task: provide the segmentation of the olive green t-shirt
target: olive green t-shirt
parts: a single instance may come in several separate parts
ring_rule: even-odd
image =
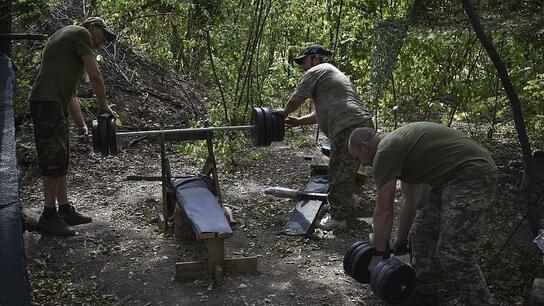
[[[440,186],[455,177],[470,177],[488,174],[497,171],[495,163],[486,149],[457,130],[433,122],[415,122],[403,126],[392,132],[385,135],[378,145],[373,162],[373,169],[376,184],[379,188],[392,179],[398,178],[405,182],[414,184],[425,183],[435,186]]]
[[[359,126],[371,116],[369,111],[366,109],[348,77],[334,66],[328,63],[323,63],[315,66],[306,71],[299,85],[293,94],[305,98],[312,98],[314,102],[317,120],[320,127],[324,134],[329,137],[333,136],[344,129],[350,127]]]
[[[87,55],[94,55],[93,45],[91,36],[88,30],[83,27],[74,25],[70,25],[61,29],[55,33],[49,38],[43,51],[40,69],[35,83],[31,93],[30,100],[39,101],[57,101],[63,103],[67,103],[71,97],[75,94],[76,88],[83,76],[84,64],[81,57]]]

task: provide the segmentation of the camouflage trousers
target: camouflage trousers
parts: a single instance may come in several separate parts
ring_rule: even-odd
[[[356,178],[357,172],[359,168],[359,162],[352,158],[348,151],[348,144],[351,133],[356,127],[373,127],[371,117],[362,122],[360,126],[344,129],[337,134],[330,138],[331,144],[331,149],[329,165],[328,169],[329,185],[328,201],[330,206],[329,212],[334,219],[340,220],[345,219],[353,214],[353,196],[355,188]]]
[[[493,298],[489,291],[484,277],[478,263],[478,249],[479,227],[484,212],[493,200],[497,183],[497,173],[474,178],[456,178],[439,188],[433,188],[430,197],[430,202],[419,210],[412,227],[412,235],[411,239],[413,260],[412,265],[416,272],[418,284],[423,285],[427,284],[432,285],[438,281],[438,276],[443,271],[453,276],[454,285],[458,291],[456,295],[463,305],[489,305],[493,303]]]
[[[41,174],[48,177],[58,177],[67,175],[69,160],[69,141],[68,136],[69,132],[67,119],[68,113],[66,104],[53,101],[30,101],[32,120],[33,120],[34,136],[39,166]]]

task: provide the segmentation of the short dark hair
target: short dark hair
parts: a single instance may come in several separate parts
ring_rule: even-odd
[[[371,140],[376,134],[376,130],[373,128],[365,127],[361,127],[363,128],[357,128],[352,131],[349,140],[349,147],[350,151],[354,150],[356,145],[360,144],[362,142],[367,142]]]

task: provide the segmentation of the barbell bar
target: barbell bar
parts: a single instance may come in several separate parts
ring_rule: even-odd
[[[251,125],[228,126],[193,128],[136,131],[132,132],[116,132],[115,119],[112,115],[108,114],[99,115],[97,119],[92,121],[92,132],[93,148],[96,153],[100,153],[104,156],[117,154],[117,138],[121,137],[142,136],[176,135],[185,136],[193,136],[218,131],[242,131],[246,130],[252,132],[253,142],[256,146],[268,146],[274,141],[283,141],[285,130],[284,120],[282,116],[271,112],[267,107],[256,107],[252,110],[251,121]]]

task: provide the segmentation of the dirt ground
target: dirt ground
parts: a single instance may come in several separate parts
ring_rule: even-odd
[[[205,256],[205,245],[198,242],[181,242],[171,235],[158,232],[155,209],[161,206],[161,182],[137,181],[126,181],[127,175],[160,175],[160,161],[157,144],[141,143],[115,157],[103,158],[90,152],[87,146],[76,145],[72,153],[72,166],[69,181],[70,197],[80,210],[93,216],[93,223],[77,227],[78,234],[71,238],[55,238],[35,232],[25,234],[26,244],[35,302],[43,305],[55,302],[69,304],[79,301],[91,304],[178,305],[206,304],[213,305],[311,305],[316,304],[337,305],[359,303],[371,305],[380,303],[371,295],[369,286],[361,286],[343,273],[341,261],[346,248],[368,232],[363,225],[362,230],[343,233],[326,233],[324,239],[308,237],[290,237],[279,234],[296,202],[266,197],[262,193],[262,189],[269,186],[303,187],[310,174],[309,162],[304,160],[304,156],[313,154],[315,148],[308,143],[296,151],[281,143],[262,149],[248,148],[236,166],[227,172],[220,165],[219,176],[224,202],[236,207],[234,214],[238,222],[234,229],[234,236],[226,242],[227,257],[260,255],[258,274],[227,274],[223,287],[208,291],[209,279],[201,279],[187,283],[174,282],[175,261],[199,260]],[[37,178],[29,178],[24,181],[22,202],[27,206],[39,208],[41,204],[40,183]],[[192,174],[200,167],[193,157],[170,153],[172,171],[176,174]]]
[[[383,305],[373,295],[369,285],[359,284],[344,273],[342,266],[343,253],[354,241],[366,238],[369,228],[365,222],[346,232],[316,233],[310,237],[290,237],[279,234],[295,204],[293,200],[277,199],[264,196],[261,189],[271,186],[302,188],[309,177],[311,165],[303,158],[316,152],[315,130],[288,132],[285,141],[266,148],[248,147],[234,159],[234,165],[227,166],[219,161],[219,177],[224,202],[235,207],[234,214],[238,222],[234,229],[234,236],[226,241],[226,254],[230,257],[259,255],[258,273],[248,274],[227,274],[222,287],[209,290],[209,280],[205,278],[183,283],[174,281],[176,261],[202,260],[206,255],[204,243],[179,241],[171,234],[160,233],[156,219],[156,211],[161,205],[161,182],[125,180],[128,175],[161,175],[158,144],[144,141],[127,148],[125,142],[119,155],[105,158],[93,153],[89,145],[73,144],[68,193],[78,209],[94,217],[91,224],[78,226],[76,237],[58,238],[36,232],[25,232],[28,265],[33,291],[33,300],[36,305],[106,304],[125,305]],[[497,205],[497,212],[488,212],[494,221],[484,223],[482,265],[491,287],[503,305],[522,304],[535,271],[530,261],[509,249],[499,259],[500,265],[489,265],[486,259],[491,257],[519,218]],[[176,145],[168,146],[173,174],[193,174],[202,165],[195,156],[176,153]],[[26,176],[22,188],[23,207],[39,209],[41,205],[41,183],[37,176]],[[513,188],[511,168],[502,165],[500,193],[506,206],[511,206],[514,193],[507,193],[508,188]],[[374,188],[371,179],[367,179],[359,193],[364,204],[363,215],[370,217],[373,208]],[[455,304],[455,297],[448,296],[448,303]]]

